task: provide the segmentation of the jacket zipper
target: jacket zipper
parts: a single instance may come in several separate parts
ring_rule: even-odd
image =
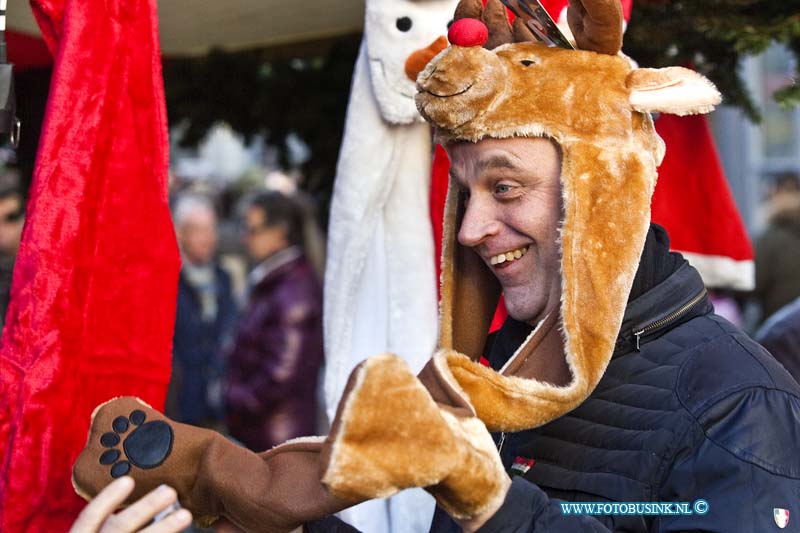
[[[506,438],[506,432],[502,432],[498,443],[497,444],[498,453],[501,453],[503,448],[504,443]]]
[[[641,337],[661,328],[666,325],[676,320],[684,315],[689,311],[700,301],[706,296],[707,291],[704,287],[701,292],[697,294],[694,298],[666,317],[646,326],[638,331],[634,332],[634,335],[636,339],[636,350],[640,352],[640,345]]]

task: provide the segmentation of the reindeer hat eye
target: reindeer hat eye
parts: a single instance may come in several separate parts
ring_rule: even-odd
[[[534,60],[527,59],[519,61],[521,64],[526,67],[536,64],[536,61]]]
[[[402,32],[407,32],[411,29],[412,25],[412,20],[408,17],[401,17],[396,20],[396,28]]]

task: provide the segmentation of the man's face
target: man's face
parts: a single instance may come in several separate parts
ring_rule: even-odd
[[[181,225],[177,230],[177,236],[182,253],[187,260],[197,265],[205,265],[211,261],[216,248],[217,238],[215,214],[211,211],[206,209],[195,209],[186,217]]]
[[[264,261],[265,259],[288,246],[287,232],[282,226],[278,225],[267,226],[267,216],[263,209],[256,207],[251,207],[247,209],[245,216],[243,231],[243,240],[249,256],[253,261],[258,262]]]
[[[538,138],[517,138],[503,140],[487,139],[477,143],[459,142],[448,147],[451,163],[451,175],[459,185],[467,208],[458,234],[459,242],[475,251],[496,276],[503,288],[506,306],[510,315],[517,320],[535,324],[549,312],[558,308],[561,292],[560,253],[558,228],[562,217],[562,204],[560,174],[561,164],[559,152],[551,140]]]
[[[16,256],[19,247],[24,221],[24,216],[22,216],[22,200],[20,196],[14,195],[0,199],[0,253],[10,256]]]

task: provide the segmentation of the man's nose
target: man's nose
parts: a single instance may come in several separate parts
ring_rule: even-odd
[[[461,223],[458,234],[458,242],[464,246],[471,247],[478,246],[488,238],[497,234],[499,230],[500,223],[493,214],[493,210],[485,202],[481,202],[478,198],[472,198],[467,205]]]
[[[412,82],[416,82],[418,75],[430,61],[434,57],[448,46],[448,42],[446,36],[440,36],[432,43],[428,47],[414,51],[406,60],[405,65],[405,72],[407,76]]]

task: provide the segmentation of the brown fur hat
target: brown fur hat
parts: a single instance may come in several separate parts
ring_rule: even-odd
[[[620,53],[622,22],[619,0],[571,0],[568,19],[577,43],[588,50],[553,49],[532,41],[523,27],[501,28],[500,33],[522,42],[507,43],[490,50],[480,46],[451,46],[431,61],[418,78],[416,103],[421,115],[436,127],[438,141],[444,144],[454,141],[476,142],[485,138],[548,137],[561,146],[564,217],[561,230],[562,272],[563,277],[560,316],[561,342],[573,381],[561,388],[525,375],[525,361],[549,343],[530,337],[501,372],[495,372],[474,362],[482,352],[489,324],[500,293],[499,284],[477,254],[458,245],[456,237],[463,209],[452,183],[445,214],[440,341],[440,364],[446,366],[455,386],[465,391],[490,430],[518,430],[541,425],[576,407],[590,394],[602,376],[611,357],[650,222],[650,201],[664,149],[649,113],[693,114],[710,112],[721,98],[714,86],[696,72],[677,67],[656,70],[634,68],[630,60]],[[480,0],[463,0],[456,14],[481,19],[488,25],[488,17],[480,12]],[[498,0],[489,0],[486,10],[493,9]]]

